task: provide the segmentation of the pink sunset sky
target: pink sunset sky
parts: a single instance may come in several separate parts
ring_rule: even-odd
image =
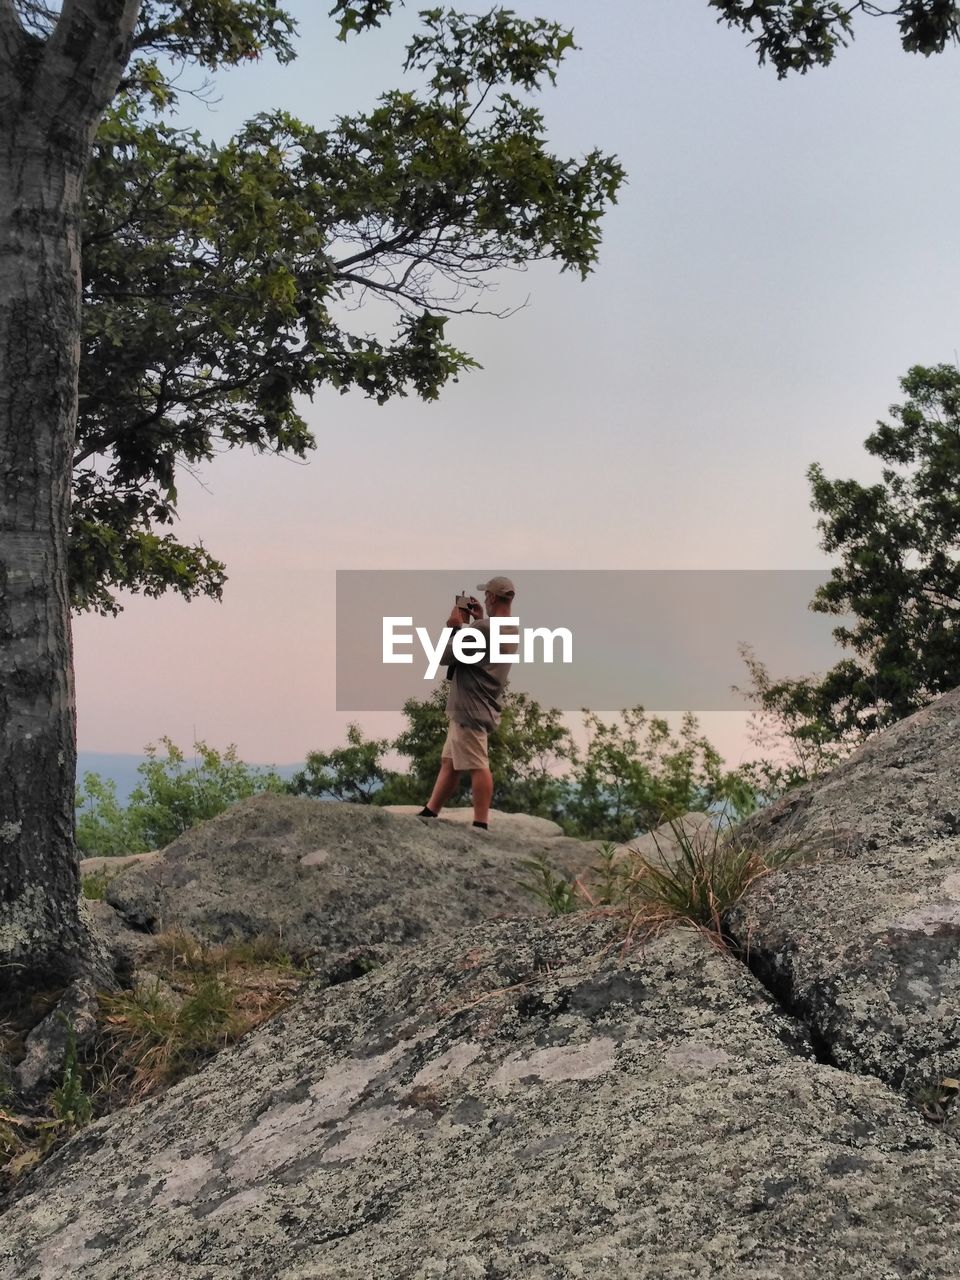
[[[784,82],[756,63],[742,36],[719,25],[704,0],[602,0],[596,4],[516,1],[514,9],[571,23],[579,45],[542,101],[554,150],[571,155],[596,145],[619,154],[630,182],[606,223],[600,267],[584,284],[545,265],[501,279],[497,306],[530,303],[511,318],[454,317],[447,333],[482,363],[430,406],[411,398],[385,406],[324,391],[304,411],[319,445],[307,464],[237,450],[179,478],[181,538],[198,539],[228,565],[224,601],[127,598],[120,618],[80,616],[74,626],[80,750],[136,753],[165,733],[186,748],[196,736],[251,761],[285,763],[339,742],[351,717],[377,735],[396,731],[399,716],[339,713],[335,710],[334,579],[336,569],[453,569],[478,563],[519,580],[527,569],[822,568],[804,470],[816,459],[830,475],[875,476],[861,442],[899,394],[897,379],[913,364],[953,361],[958,344],[956,210],[960,205],[958,52],[926,60],[901,53],[893,23],[871,22],[831,68]],[[402,50],[417,18],[406,10],[380,32],[339,45],[324,7],[298,3],[301,55],[291,67],[254,66],[219,77],[214,109],[185,98],[182,121],[222,140],[257,110],[282,107],[320,126],[338,113],[371,106],[380,90],[403,85]],[[733,762],[746,751],[745,713],[711,713],[702,725]]]

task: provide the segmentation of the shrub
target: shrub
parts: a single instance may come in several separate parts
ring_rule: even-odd
[[[165,847],[188,829],[224,811],[229,805],[263,791],[282,792],[288,788],[277,772],[248,766],[238,758],[234,744],[221,753],[199,740],[193,744],[198,757],[189,765],[183,752],[168,736],[160,738],[167,756],[160,756],[155,745],[149,743],[145,749],[148,759],[137,767],[143,781],[135,788],[125,809],[117,803],[115,784],[92,773],[84,775],[84,789],[78,792],[77,846],[85,856],[114,856]]]
[[[77,816],[76,823],[76,844],[85,857],[116,856],[147,851],[149,847],[144,836],[139,812],[122,807],[117,800],[115,782],[88,771],[83,778],[83,786],[77,788],[76,797]]]

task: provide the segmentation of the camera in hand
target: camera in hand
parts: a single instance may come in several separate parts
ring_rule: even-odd
[[[455,599],[455,607],[468,615],[468,617],[479,617],[482,612],[482,608],[478,599],[464,592],[457,595]]]

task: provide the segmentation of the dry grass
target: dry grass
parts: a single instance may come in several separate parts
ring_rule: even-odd
[[[134,990],[101,994],[99,1031],[91,1044],[67,1057],[62,1080],[34,1115],[18,1115],[0,1081],[0,1189],[9,1186],[42,1160],[62,1140],[92,1119],[158,1092],[195,1071],[220,1050],[290,1005],[307,975],[303,957],[293,956],[276,938],[262,937],[249,942],[208,946],[180,933],[159,934],[151,955],[140,964],[154,976],[140,981]],[[15,1022],[7,1021],[2,1029],[5,1050],[16,1058],[27,1027],[38,1021],[45,1009],[23,1010]]]
[[[640,856],[626,860],[619,881],[622,906],[629,913],[631,934],[640,929],[649,935],[676,923],[698,927],[723,946],[727,942],[724,926],[725,914],[764,876],[800,859],[796,849],[771,850],[739,840],[734,832],[712,828],[691,833],[681,822],[671,821],[669,825],[677,848],[667,851],[655,840],[661,857],[656,863]]]
[[[155,979],[142,980],[135,990],[101,996],[102,1024],[90,1069],[97,1077],[97,1095],[112,1102],[137,1100],[190,1074],[220,1050],[289,1005],[307,973],[300,962],[272,938],[210,946],[182,934],[169,933],[159,936],[149,964]]]
[[[543,857],[521,864],[528,878],[520,883],[555,916],[579,910],[628,921],[627,943],[655,935],[668,927],[683,925],[699,928],[716,944],[726,948],[728,941],[723,924],[726,914],[764,875],[800,860],[800,852],[794,848],[771,850],[740,840],[734,830],[710,827],[692,831],[679,820],[669,821],[673,847],[665,847],[652,832],[659,857],[654,860],[607,843],[601,846],[595,864],[578,880],[569,880],[553,870]]]

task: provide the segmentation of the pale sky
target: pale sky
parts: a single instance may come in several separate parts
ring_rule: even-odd
[[[579,44],[542,100],[553,149],[566,156],[598,145],[619,155],[629,183],[606,222],[600,268],[584,283],[547,265],[502,278],[497,305],[530,303],[511,319],[454,318],[447,334],[483,364],[428,406],[413,398],[387,405],[323,391],[305,411],[319,445],[307,464],[237,450],[179,481],[181,538],[197,538],[228,565],[224,601],[129,598],[119,619],[75,619],[79,748],[86,751],[136,752],[165,733],[186,747],[198,736],[221,748],[235,742],[246,760],[283,763],[339,742],[349,715],[335,712],[333,591],[336,569],[455,568],[482,563],[519,579],[525,569],[821,568],[804,470],[818,460],[829,475],[877,476],[861,442],[900,394],[896,380],[914,363],[954,362],[959,344],[960,250],[956,235],[960,190],[960,51],[925,60],[900,51],[893,21],[863,21],[857,41],[829,67],[783,81],[757,64],[742,35],[717,24],[705,0],[514,0],[513,9],[571,24]],[[257,110],[283,108],[320,127],[337,114],[372,107],[378,91],[402,86],[403,46],[417,19],[411,11],[343,47],[322,5],[290,3],[301,22],[300,57],[290,67],[251,66],[218,77],[219,102],[212,110],[185,99],[182,120],[222,140]],[[743,750],[743,715],[715,712],[702,722],[733,761]],[[393,733],[398,717],[364,715],[369,732]]]

